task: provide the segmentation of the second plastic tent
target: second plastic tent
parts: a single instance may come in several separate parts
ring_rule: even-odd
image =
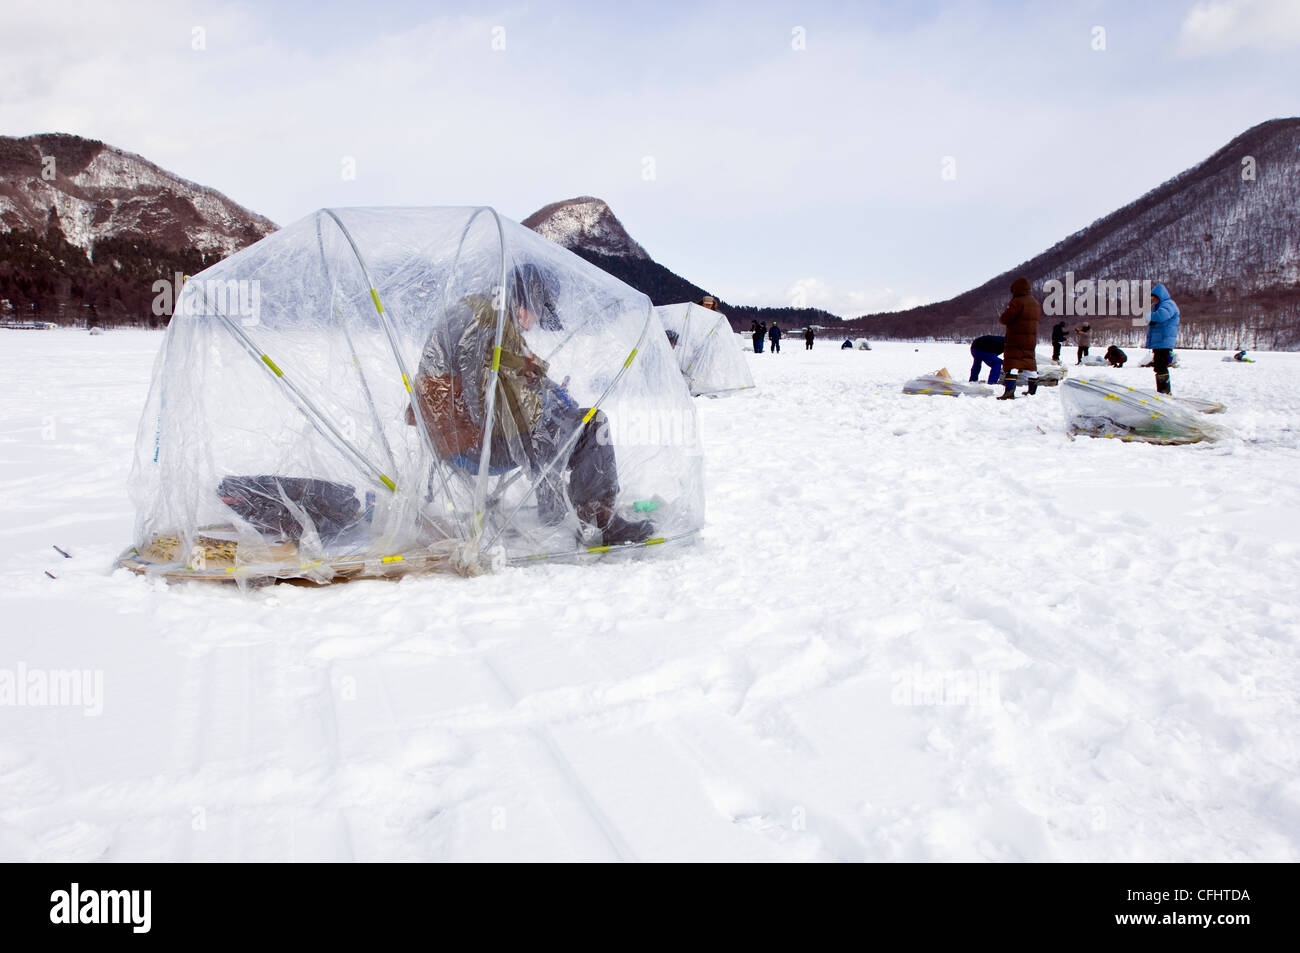
[[[681,372],[693,396],[718,395],[754,388],[754,382],[746,361],[734,344],[733,332],[725,315],[693,302],[655,307],[656,312],[673,346]]]

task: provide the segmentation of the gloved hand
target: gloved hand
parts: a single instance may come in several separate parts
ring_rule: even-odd
[[[558,407],[571,411],[576,410],[578,406],[576,401],[569,393],[563,384],[557,385],[550,389],[552,397]],[[563,382],[567,384],[568,378]]]

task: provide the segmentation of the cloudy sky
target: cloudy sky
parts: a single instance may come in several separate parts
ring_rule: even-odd
[[[133,151],[284,224],[325,205],[491,205],[517,219],[554,200],[585,194],[603,197],[656,260],[733,302],[778,304],[796,300],[847,315],[943,299],[1015,265],[1199,161],[1258,121],[1300,114],[1300,2],[1292,0],[1188,0],[1044,2],[713,3],[358,3],[54,2],[0,6],[0,133],[73,132]]]

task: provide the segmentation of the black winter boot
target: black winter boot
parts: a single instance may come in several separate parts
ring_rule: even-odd
[[[1028,395],[1036,395],[1038,384],[1037,378],[1028,378],[1027,391]]]
[[[609,546],[627,543],[640,543],[650,538],[654,531],[654,525],[650,520],[630,521],[617,514],[612,501],[606,500],[596,500],[577,504],[576,511],[581,521],[596,527],[601,531],[603,544]]]
[[[1172,392],[1170,378],[1170,374],[1156,374],[1157,390],[1158,393],[1172,396]]]
[[[1014,391],[1016,384],[1016,376],[1013,374],[1007,374],[1004,379],[1004,393],[996,398],[998,400],[1010,400],[1014,399]]]

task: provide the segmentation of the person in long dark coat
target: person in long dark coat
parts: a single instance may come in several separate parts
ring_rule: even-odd
[[[1005,400],[1014,399],[1014,389],[1019,378],[1028,379],[1028,394],[1036,394],[1037,386],[1036,348],[1041,307],[1039,302],[1031,295],[1031,286],[1027,277],[1018,277],[1011,286],[1012,299],[999,318],[999,322],[1007,327],[1003,359],[1005,392],[996,399]]]

